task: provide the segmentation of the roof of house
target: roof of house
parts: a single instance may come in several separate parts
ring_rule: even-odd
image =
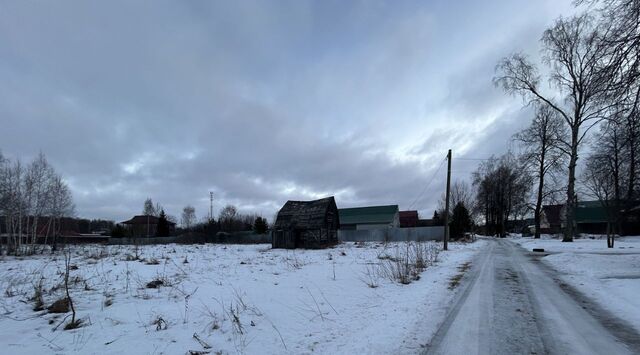
[[[383,206],[373,206],[365,207],[347,208],[339,209],[340,221],[342,225],[353,224],[386,224],[391,223],[395,220],[395,215],[399,212],[398,205],[387,205]]]
[[[122,222],[121,223],[121,224],[132,225],[146,225],[147,223],[152,224],[158,224],[158,222],[159,218],[155,216],[149,215],[137,215],[135,216],[129,220]],[[176,224],[170,221],[167,221],[169,225],[174,225]]]
[[[607,222],[606,208],[602,206],[601,201],[579,201],[576,207],[575,214],[575,219],[576,223],[600,223]],[[547,205],[542,207],[548,223],[553,224],[560,224],[564,218],[562,214],[564,204],[560,204],[556,205]]]
[[[315,229],[324,227],[325,225],[327,211],[332,208],[337,210],[334,197],[328,197],[323,199],[308,201],[287,201],[278,213],[276,221],[274,225],[275,229],[290,228],[294,228]]]
[[[577,203],[577,207],[575,213],[575,219],[577,223],[598,223],[607,222],[608,219],[606,209],[600,201],[582,201]]]
[[[410,210],[406,211],[399,211],[399,216],[401,219],[404,218],[418,219],[418,211],[414,210]]]
[[[410,210],[408,211],[399,211],[399,215],[400,225],[403,226],[416,226],[418,223],[419,218],[418,216],[418,212],[415,210]]]

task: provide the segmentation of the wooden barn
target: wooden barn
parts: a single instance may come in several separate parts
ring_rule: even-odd
[[[334,197],[330,197],[311,201],[287,201],[278,213],[276,221],[273,228],[272,243],[272,248],[284,248],[288,249],[301,248],[322,248],[338,243],[337,230],[340,224],[338,211]]]

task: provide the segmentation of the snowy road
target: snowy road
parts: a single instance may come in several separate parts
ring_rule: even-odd
[[[516,244],[507,240],[492,240],[473,262],[461,285],[461,289],[448,316],[432,340],[426,354],[624,354],[640,354],[640,335],[629,326],[586,299],[576,291],[554,279],[554,271]]]

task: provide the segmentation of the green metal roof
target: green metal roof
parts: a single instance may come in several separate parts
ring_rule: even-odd
[[[584,201],[578,203],[575,213],[575,219],[577,223],[596,223],[607,222],[607,215],[606,210],[599,201]]]
[[[339,217],[341,225],[352,224],[376,224],[393,223],[396,214],[399,210],[398,205],[387,205],[385,206],[375,206],[365,207],[347,208],[339,209]]]

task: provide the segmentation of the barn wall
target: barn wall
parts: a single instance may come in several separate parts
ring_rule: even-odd
[[[413,241],[443,240],[444,234],[444,226],[432,226],[430,227],[398,228],[372,229],[370,230],[338,230],[338,240],[343,241]]]

